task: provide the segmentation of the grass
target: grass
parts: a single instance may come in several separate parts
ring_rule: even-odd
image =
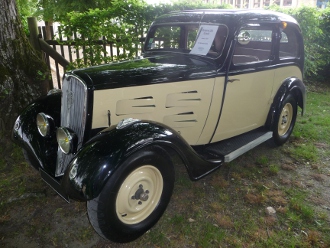
[[[224,165],[219,170],[196,182],[190,181],[184,167],[178,163],[176,167],[176,183],[172,198],[166,211],[158,223],[138,240],[126,245],[114,245],[98,237],[88,223],[84,204],[76,203],[67,204],[56,198],[56,194],[46,186],[24,161],[19,149],[14,146],[10,156],[0,156],[0,226],[11,227],[15,230],[10,237],[0,229],[0,240],[14,239],[25,225],[25,235],[32,240],[39,240],[45,244],[49,243],[56,247],[70,246],[71,240],[75,240],[75,245],[91,247],[86,245],[90,240],[97,239],[96,247],[148,247],[330,247],[330,213],[324,206],[330,207],[330,203],[326,195],[329,195],[330,155],[330,138],[329,134],[330,120],[330,89],[323,87],[321,91],[316,87],[309,86],[306,113],[303,117],[299,116],[292,136],[289,141],[280,148],[266,142],[230,163]],[[8,202],[9,197],[41,192],[45,195],[40,198],[36,197]],[[22,222],[16,220],[11,209],[16,209],[22,203],[25,215]],[[62,221],[67,229],[54,229],[54,223],[45,220],[45,216],[51,215],[58,222]],[[277,212],[273,215],[266,212],[267,207],[273,207]]]

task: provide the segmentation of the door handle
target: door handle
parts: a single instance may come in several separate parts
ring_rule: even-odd
[[[228,79],[228,82],[231,83],[232,83],[236,81],[240,81],[240,79]]]

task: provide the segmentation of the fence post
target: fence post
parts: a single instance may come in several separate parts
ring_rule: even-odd
[[[38,38],[39,34],[37,22],[37,19],[34,17],[28,17],[27,19],[28,23],[28,27],[30,34],[30,35],[29,39],[30,43],[35,50],[39,52],[37,53],[41,53],[41,49],[40,47]]]
[[[39,41],[39,34],[37,20],[35,17],[28,17],[27,19],[28,23],[28,27],[30,34],[29,41],[31,45],[37,52],[37,53],[43,61],[44,60],[43,55],[43,54]],[[53,89],[53,84],[52,80],[45,79],[44,81],[45,85],[44,87],[49,90],[52,89]]]

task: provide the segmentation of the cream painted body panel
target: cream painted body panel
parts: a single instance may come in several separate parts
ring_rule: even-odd
[[[294,75],[302,80],[301,72],[297,66],[288,66],[275,69],[252,73],[230,76],[228,80],[237,80],[228,83],[225,98],[223,109],[218,126],[216,127],[220,110],[224,87],[224,77],[219,77],[215,79],[208,79],[142,86],[94,91],[94,108],[92,128],[102,128],[108,126],[108,109],[111,114],[111,125],[115,125],[124,118],[134,118],[151,120],[163,123],[178,131],[190,145],[197,145],[220,141],[255,129],[264,125],[271,105],[275,95],[285,79]],[[274,82],[270,81],[274,77]]]
[[[287,66],[274,69],[252,73],[247,73],[239,75],[231,76],[228,78],[235,81],[228,83],[221,117],[212,142],[216,142],[222,140],[242,134],[262,126],[265,124],[273,100],[278,90],[286,78],[295,76],[302,80],[302,76],[300,70],[297,66]]]
[[[111,114],[111,125],[115,125],[123,119],[129,118],[133,118],[156,121],[162,123],[171,127],[180,133],[187,142],[192,145],[196,145],[204,128],[206,120],[208,116],[211,102],[215,78],[208,79],[184,81],[179,82],[149,85],[94,91],[94,108],[92,123],[92,129],[108,127],[108,109]]]
[[[214,133],[214,131],[218,122],[221,107],[223,94],[225,79],[224,75],[223,77],[217,77],[215,81],[214,89],[212,99],[211,105],[208,118],[202,133],[198,142],[200,144],[206,144],[210,142]]]
[[[233,82],[229,82],[227,86],[221,118],[214,137],[213,138],[212,142],[214,142],[232,137],[252,130],[264,125],[272,102],[271,97],[273,85],[274,70],[267,70],[253,73],[246,73],[239,75],[229,76],[229,80],[233,80]]]
[[[274,89],[272,93],[272,99],[274,98],[278,90],[282,84],[285,79],[291,77],[295,77],[301,80],[302,82],[302,73],[299,68],[300,67],[294,66],[285,66],[287,67],[283,67],[275,69],[274,78]]]

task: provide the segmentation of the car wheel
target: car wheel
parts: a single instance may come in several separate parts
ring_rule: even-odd
[[[161,148],[141,150],[130,156],[115,172],[110,178],[97,198],[87,202],[87,208],[90,221],[96,232],[105,238],[117,242],[129,242],[139,237],[151,228],[160,218],[168,205],[174,186],[174,169],[172,163]]]
[[[297,113],[297,102],[294,97],[290,94],[286,96],[282,102],[280,110],[275,120],[275,123],[273,133],[273,139],[276,145],[281,145],[285,143],[289,138],[293,130],[295,124]]]

